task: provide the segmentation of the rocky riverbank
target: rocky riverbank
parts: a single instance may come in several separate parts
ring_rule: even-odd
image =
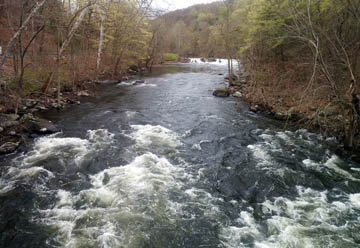
[[[7,100],[9,102],[8,106],[2,105],[0,107],[0,155],[7,154],[15,152],[22,144],[26,144],[31,139],[42,135],[54,133],[61,131],[54,124],[47,120],[38,117],[39,113],[52,109],[56,109],[61,110],[72,104],[80,104],[80,98],[92,95],[94,91],[88,90],[83,90],[76,93],[70,92],[62,92],[60,98],[58,99],[55,94],[45,95],[31,95],[21,99],[17,99],[13,96],[9,96]]]
[[[338,141],[332,146],[333,151],[339,155],[349,156],[356,161],[360,161],[360,150],[356,147],[349,148],[345,146],[343,140],[345,135],[343,129],[344,120],[339,110],[332,106],[326,108],[321,110],[315,105],[312,107],[302,108],[302,106],[297,103],[283,97],[279,98],[278,95],[271,94],[262,87],[256,87],[256,83],[252,82],[250,76],[244,72],[238,76],[234,76],[231,84],[226,89],[227,93],[226,96],[231,96],[240,98],[249,104],[249,110],[256,113],[262,113],[277,120],[284,121],[284,126],[295,128],[305,128],[313,132],[324,134],[327,137],[335,137]],[[356,135],[355,140],[356,145],[360,143],[360,138]],[[219,89],[214,91],[214,96],[218,96],[217,93]],[[229,77],[225,77],[225,81],[229,82]],[[221,89],[219,92],[225,92],[225,89]]]
[[[40,119],[41,113],[52,109],[56,109],[60,111],[74,104],[81,104],[81,100],[84,98],[94,96],[99,89],[104,85],[115,84],[119,83],[123,81],[132,80],[138,77],[138,72],[130,68],[129,76],[124,76],[119,80],[100,80],[85,82],[81,84],[82,88],[78,90],[64,88],[60,94],[60,97],[58,98],[56,89],[51,89],[51,93],[47,94],[32,94],[25,97],[17,96],[8,92],[2,92],[0,106],[0,156],[13,153],[28,143],[32,139],[43,135],[55,133],[61,131],[56,125],[45,119],[41,118]]]

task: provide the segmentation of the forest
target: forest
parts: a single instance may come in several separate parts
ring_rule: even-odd
[[[74,94],[93,87],[92,82],[108,79],[120,80],[130,73],[136,73],[167,61],[181,61],[187,57],[220,58],[241,61],[242,69],[240,75],[236,75],[236,70],[229,63],[230,85],[243,93],[243,97],[259,109],[266,110],[285,120],[295,120],[305,127],[312,128],[340,137],[346,148],[353,149],[359,147],[360,109],[359,81],[360,69],[360,0],[354,0],[229,0],[197,5],[167,13],[153,8],[151,0],[41,0],[1,0],[0,5],[0,44],[2,51],[0,66],[1,94],[0,111],[18,113],[26,96],[55,96],[59,107],[64,100],[63,93]]]

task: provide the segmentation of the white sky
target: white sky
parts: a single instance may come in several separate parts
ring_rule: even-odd
[[[218,1],[220,0],[154,0],[153,6],[157,8],[165,9],[168,10],[172,10],[186,8],[193,5],[204,3],[208,3]]]

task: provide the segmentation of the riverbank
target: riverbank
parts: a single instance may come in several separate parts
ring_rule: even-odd
[[[344,127],[350,121],[345,119],[339,107],[332,105],[330,101],[326,101],[323,99],[318,99],[312,95],[306,92],[304,86],[300,84],[291,88],[280,85],[275,86],[270,82],[263,79],[262,80],[256,79],[255,72],[242,72],[239,76],[235,78],[233,84],[229,86],[229,91],[233,96],[238,97],[245,101],[249,104],[249,108],[252,112],[265,114],[277,120],[283,121],[285,127],[293,127],[297,129],[304,128],[312,132],[320,133],[327,137],[335,137],[338,141],[338,145],[333,147],[333,151],[339,155],[352,157],[355,161],[360,161],[360,148],[359,150],[360,138],[357,134],[354,138],[354,147],[347,147],[345,142],[346,130]]]
[[[40,117],[44,112],[52,110],[61,111],[73,105],[80,105],[82,100],[88,97],[96,96],[104,85],[116,84],[124,81],[136,79],[144,71],[131,71],[127,76],[121,76],[121,80],[113,80],[115,79],[87,81],[81,83],[81,88],[75,89],[68,87],[64,87],[58,97],[56,88],[51,89],[48,94],[39,93],[35,92],[25,96],[21,96],[9,90],[0,91],[1,98],[0,105],[0,156],[13,153],[22,148],[33,139],[43,135],[55,133],[61,131],[57,126],[50,121]]]

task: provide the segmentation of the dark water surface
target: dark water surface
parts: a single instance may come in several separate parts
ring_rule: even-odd
[[[246,104],[235,98],[216,98],[211,95],[214,88],[221,87],[226,66],[213,64],[189,64],[157,68],[153,76],[145,78],[146,83],[142,85],[121,84],[117,86],[106,86],[98,96],[87,100],[81,105],[72,107],[60,113],[52,112],[45,114],[63,129],[62,133],[37,139],[28,153],[6,157],[0,160],[0,247],[216,247],[292,247],[297,248],[320,247],[360,247],[360,172],[358,164],[353,164],[346,158],[340,158],[330,152],[326,146],[334,141],[304,130],[284,131],[279,123],[248,111]]]

